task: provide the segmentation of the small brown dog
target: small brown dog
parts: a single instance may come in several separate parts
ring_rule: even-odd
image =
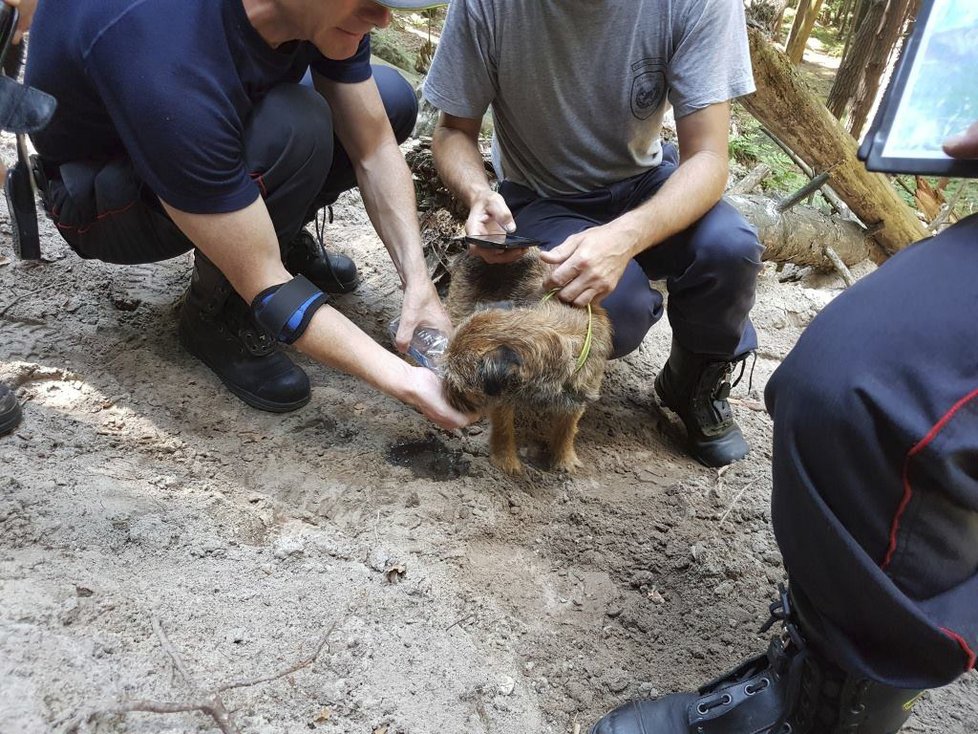
[[[547,293],[543,285],[553,267],[539,260],[535,252],[528,252],[522,259],[507,265],[488,264],[479,258],[462,254],[454,264],[446,307],[457,329],[447,348],[443,362],[446,398],[455,408],[469,412],[488,410],[491,421],[490,456],[492,463],[510,475],[523,471],[516,449],[515,414],[546,414],[552,418],[549,443],[554,469],[572,472],[580,466],[574,446],[578,423],[588,402],[597,400],[612,345],[612,328],[606,313],[599,305],[584,310],[563,303]]]

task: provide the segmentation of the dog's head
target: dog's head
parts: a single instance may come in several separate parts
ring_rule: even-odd
[[[564,372],[558,364],[565,359],[566,348],[559,334],[553,327],[542,323],[533,309],[514,309],[490,308],[476,312],[460,324],[449,345],[443,362],[446,397],[452,406],[465,411],[478,411],[494,400],[518,401],[523,394],[560,391]]]

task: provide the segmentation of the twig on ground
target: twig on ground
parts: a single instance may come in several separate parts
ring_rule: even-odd
[[[6,304],[0,311],[0,318],[5,317],[7,313],[11,308],[22,300],[30,296],[35,296],[44,291],[49,290],[57,286],[65,286],[67,281],[53,282],[25,292],[19,295]]]
[[[830,261],[845,283],[847,287],[851,286],[855,283],[855,279],[851,271],[842,259],[831,246],[826,245],[823,251],[826,258]]]
[[[328,646],[328,640],[336,626],[335,621],[325,633],[313,653],[308,657],[277,673],[267,676],[234,682],[220,686],[215,689],[218,693],[237,688],[249,687],[283,678],[313,664],[322,652],[323,648]]]
[[[445,629],[446,632],[450,630],[471,618],[476,614],[474,612],[466,615],[457,620],[447,627]]]
[[[734,498],[719,520],[719,525],[723,525],[726,519],[744,494],[749,488],[753,486],[755,482],[751,481],[746,484]]]
[[[763,181],[765,177],[771,173],[771,167],[761,162],[742,179],[732,186],[729,193],[734,194],[749,194]]]
[[[166,634],[155,614],[151,620],[154,631],[164,651],[186,682],[194,691],[194,698],[180,701],[159,701],[143,699],[130,700],[107,710],[91,712],[71,722],[64,731],[77,732],[82,723],[89,723],[102,716],[139,712],[164,714],[200,712],[210,717],[223,734],[241,734],[220,694],[233,689],[249,687],[278,680],[313,664],[328,645],[328,641],[336,626],[335,621],[326,631],[311,655],[277,673],[220,685],[209,691],[199,689]]]
[[[161,645],[186,683],[197,692],[199,688],[185,667],[183,663],[163,629],[158,617],[154,614],[151,618],[151,623],[155,633]]]

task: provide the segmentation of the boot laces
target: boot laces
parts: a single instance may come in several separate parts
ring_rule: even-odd
[[[317,211],[314,221],[316,234],[315,240],[318,245],[319,254],[325,257],[325,231],[326,225],[334,223],[334,213],[331,205]]]
[[[275,350],[275,342],[265,330],[248,325],[244,325],[238,330],[238,335],[247,350],[254,356],[266,356]]]

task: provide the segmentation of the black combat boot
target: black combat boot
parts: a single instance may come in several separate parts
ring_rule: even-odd
[[[777,620],[783,624],[783,633],[772,640],[767,653],[748,660],[726,675],[692,693],[675,694],[656,699],[633,701],[609,713],[591,728],[591,734],[895,734],[908,719],[922,691],[893,688],[847,673],[816,652],[806,641],[801,622],[792,610],[790,597],[782,586],[780,600],[771,607],[772,618],[762,631],[767,631]]]
[[[302,274],[324,292],[335,294],[350,293],[359,285],[357,266],[352,259],[339,253],[330,253],[324,248],[321,237],[316,237],[303,227],[296,237],[282,247],[282,256],[285,267],[293,275]]]
[[[708,467],[721,467],[743,458],[748,453],[748,447],[727,400],[732,386],[730,380],[735,363],[692,353],[685,349],[674,338],[669,359],[656,378],[654,388],[664,405],[679,415],[687,429],[691,455]]]
[[[0,436],[6,435],[14,430],[21,421],[22,414],[21,407],[13,391],[9,389],[6,385],[0,383]]]
[[[211,368],[228,388],[245,402],[256,408],[272,412],[288,412],[304,406],[310,399],[310,386],[307,375],[283,353],[271,336],[254,321],[248,306],[237,294],[218,268],[197,250],[192,280],[181,308],[178,329],[180,341],[187,350]]]

